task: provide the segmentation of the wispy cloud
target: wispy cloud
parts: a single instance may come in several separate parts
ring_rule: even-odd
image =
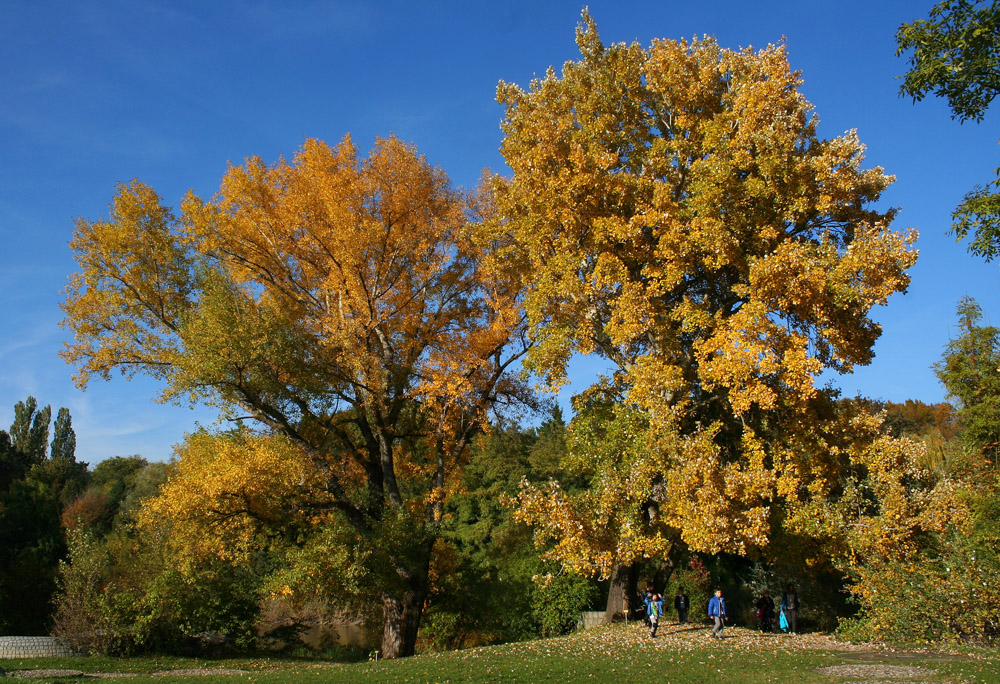
[[[110,129],[103,120],[67,118],[60,112],[18,109],[0,106],[0,126],[10,129],[10,133],[38,145],[58,147],[65,153],[97,155],[106,155],[159,162],[163,162],[185,156],[189,151],[182,141],[167,133],[157,126],[140,123],[125,123]]]
[[[292,3],[270,0],[249,4],[246,19],[261,32],[272,37],[294,37],[299,40],[304,36],[324,36],[336,40],[363,38],[374,30],[375,18],[367,5],[361,2],[331,2],[321,1]]]

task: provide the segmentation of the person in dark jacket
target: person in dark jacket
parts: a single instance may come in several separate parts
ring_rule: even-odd
[[[686,624],[689,610],[689,598],[685,593],[683,587],[680,587],[674,601],[674,606],[678,615],[678,624]]]
[[[774,601],[770,595],[769,590],[765,589],[761,597],[756,604],[756,612],[761,632],[773,632]]]

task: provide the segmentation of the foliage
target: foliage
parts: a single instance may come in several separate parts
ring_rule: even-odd
[[[948,343],[942,360],[934,366],[936,374],[959,407],[958,416],[962,426],[962,440],[969,446],[996,463],[1000,446],[1000,328],[981,325],[982,309],[972,297],[963,297],[958,304],[959,336]]]
[[[179,459],[158,496],[148,499],[138,514],[139,526],[165,535],[164,543],[174,544],[179,553],[192,556],[192,560],[216,557],[245,562],[256,550],[267,547],[265,537],[269,536],[294,542],[310,528],[324,522],[323,517],[307,517],[306,511],[329,505],[330,497],[324,490],[322,474],[299,446],[285,437],[256,435],[245,430],[223,435],[201,432],[190,434],[178,450]]]
[[[63,510],[61,517],[61,523],[64,529],[68,531],[79,528],[92,530],[98,533],[105,534],[111,530],[115,512],[111,501],[106,493],[97,488],[89,488]]]
[[[597,584],[579,579],[561,580],[555,593],[546,587],[547,576],[558,569],[540,560],[529,528],[516,521],[512,504],[522,481],[543,482],[559,475],[570,490],[575,486],[562,466],[566,454],[565,427],[561,412],[556,407],[549,418],[536,428],[527,430],[503,421],[475,440],[462,480],[462,490],[449,500],[443,527],[447,552],[440,554],[433,570],[437,578],[430,600],[424,633],[435,648],[457,648],[489,643],[522,640],[575,627],[582,606],[591,604]]]
[[[752,626],[758,624],[754,613],[756,601],[761,597],[764,589],[769,590],[777,608],[789,584],[794,585],[799,598],[798,623],[806,631],[815,629],[830,633],[836,629],[839,621],[853,615],[855,611],[843,572],[838,571],[827,564],[812,567],[802,564],[795,554],[785,552],[769,563],[755,562],[745,577],[743,588],[746,592],[746,603],[740,607],[744,614],[745,624]]]
[[[22,476],[27,466],[23,459],[21,452],[14,449],[8,432],[4,430],[0,430],[0,491],[6,490],[14,480]]]
[[[58,499],[42,483],[29,479],[17,479],[0,496],[0,613],[0,634],[44,634],[48,632],[50,611],[49,603],[54,592],[57,564],[66,549],[60,532]]]
[[[997,38],[1000,27],[1000,4],[995,0],[944,0],[931,9],[929,18],[901,25],[896,34],[898,56],[912,50],[908,60],[911,69],[904,75],[900,91],[919,101],[928,93],[947,98],[953,114],[962,122],[969,120],[981,122],[990,104],[1000,91],[1000,42]],[[968,194],[954,212],[952,231],[960,240],[973,233],[975,237],[969,247],[970,252],[990,261],[1000,254],[1000,194],[997,190],[999,181],[995,180],[984,186],[978,186]]]
[[[918,400],[907,399],[904,403],[883,402],[873,402],[873,410],[881,410],[885,412],[885,427],[895,437],[907,437],[921,441],[925,447],[926,458],[917,463],[921,467],[942,474],[956,473],[961,470],[964,458],[959,437],[961,426],[955,406],[947,402],[928,404]]]
[[[115,625],[108,624],[108,616],[103,609],[110,561],[105,544],[101,544],[87,528],[68,530],[68,558],[60,563],[59,592],[56,597],[53,633],[68,640],[77,650],[86,653],[110,653],[115,651],[114,645],[117,641]]]
[[[690,620],[695,622],[700,619],[702,610],[708,603],[715,590],[710,572],[699,556],[693,554],[688,557],[687,562],[672,572],[669,580],[663,588],[664,606],[668,615],[673,612],[673,601],[679,590],[683,588],[689,599]]]
[[[470,450],[470,457],[461,480],[461,489],[448,500],[442,524],[442,538],[432,571],[435,580],[429,602],[424,634],[434,648],[457,648],[529,638],[538,635],[531,608],[532,576],[539,571],[539,563],[532,544],[530,531],[513,521],[512,511],[505,501],[515,495],[521,479],[538,475],[532,464],[537,462],[544,473],[549,473],[553,459],[558,462],[558,447],[552,443],[542,452],[534,449],[538,444],[531,433],[509,423],[500,423],[492,427],[489,433],[477,437]]]
[[[60,523],[61,509],[74,499],[84,487],[87,465],[75,461],[75,438],[68,409],[60,408],[57,417],[50,451],[48,443],[51,414],[51,407],[39,408],[35,397],[15,404],[15,417],[9,433],[0,430],[0,632],[15,634],[45,634],[50,626],[51,603],[58,564],[66,550]]]
[[[566,573],[554,577],[548,582],[536,584],[532,596],[532,610],[534,618],[539,626],[540,634],[545,637],[567,634],[578,626],[582,611],[592,608],[599,597],[598,588],[586,577],[572,573]]]
[[[187,637],[208,631],[226,634],[238,645],[245,648],[253,643],[259,602],[262,596],[262,573],[258,562],[229,563],[216,558],[201,558],[192,562],[189,557],[179,557],[175,546],[163,543],[162,538],[135,536],[120,528],[105,538],[96,538],[90,530],[80,529],[70,532],[70,558],[60,567],[60,591],[57,598],[54,633],[69,640],[82,650],[109,655],[181,651]]]
[[[969,487],[965,494],[971,521],[939,534],[918,553],[908,558],[872,558],[863,565],[854,590],[860,609],[858,617],[843,624],[841,632],[849,639],[906,642],[953,642],[957,641],[994,642],[1000,635],[1000,539],[995,523],[1000,516],[1000,482],[995,474],[983,476],[982,481]]]
[[[44,460],[32,467],[30,477],[44,484],[58,500],[61,508],[68,506],[85,490],[88,475],[86,463],[78,462],[71,456],[58,455]]]
[[[91,473],[89,481],[91,487],[104,493],[108,498],[116,513],[133,487],[139,472],[150,465],[146,459],[138,455],[131,456],[115,456],[104,460],[97,464]]]
[[[908,59],[910,69],[904,76],[900,91],[919,102],[928,92],[947,99],[956,118],[981,122],[989,105],[1000,91],[1000,46],[997,42],[997,33],[1000,29],[1000,5],[994,0],[944,0],[931,9],[929,18],[901,25],[896,32],[897,56],[913,50]]]
[[[578,411],[567,433],[568,452],[563,461],[566,474],[594,484],[574,492],[565,492],[561,482],[553,479],[541,486],[525,480],[516,519],[534,526],[537,545],[545,551],[543,558],[562,563],[564,567],[578,574],[608,576],[618,559],[650,558],[669,552],[668,529],[655,536],[631,531],[634,526],[634,511],[649,501],[651,486],[666,488],[654,467],[649,463],[650,445],[645,442],[647,428],[644,415],[600,391],[593,391],[575,401]],[[644,522],[658,531],[665,526],[657,519],[656,508]]]
[[[168,465],[163,463],[150,463],[139,455],[125,457],[117,456],[100,461],[89,475],[87,489],[72,503],[64,508],[62,515],[63,526],[68,529],[82,527],[98,535],[107,535],[115,525],[134,523],[142,501],[158,493],[160,486],[165,482]]]
[[[90,652],[119,655],[157,651],[177,652],[188,637],[203,632],[222,632],[244,648],[252,643],[265,572],[260,555],[243,557],[238,565],[190,547],[192,541],[171,526],[172,520],[166,515],[151,519],[138,533],[134,527],[134,515],[147,500],[154,496],[165,478],[166,465],[134,456],[109,458],[98,465],[91,476],[89,489],[61,513],[69,540],[69,555],[59,566],[59,590],[55,601],[54,632]]]
[[[591,442],[578,455],[594,462],[594,493],[576,500],[555,489],[526,491],[525,514],[562,540],[556,547],[568,564],[608,573],[614,564],[665,551],[677,537],[695,551],[744,553],[767,544],[775,518],[812,496],[809,487],[830,490],[842,459],[821,440],[849,423],[825,427],[833,397],[814,385],[824,368],[843,372],[870,361],[879,329],[869,311],[907,286],[913,236],[888,229],[893,213],[868,209],[893,179],[878,168],[863,170],[863,148],[854,131],[828,141],[817,137],[817,122],[781,45],[736,52],[722,49],[711,38],[605,46],[586,12],[576,38],[583,58],[532,82],[527,90],[501,82],[497,98],[506,108],[502,150],[514,176],[496,183],[497,205],[504,220],[493,227],[507,239],[506,259],[522,264],[530,326],[538,341],[526,363],[554,385],[562,381],[570,354],[597,352],[617,367],[602,389],[622,404],[610,411],[606,444]],[[621,512],[609,512],[609,502],[625,502]]]
[[[191,434],[177,450],[178,458],[158,495],[145,500],[136,517],[148,543],[167,549],[173,570],[179,575],[171,580],[195,585],[208,567],[225,569],[258,568],[250,596],[271,596],[295,603],[316,597],[331,603],[333,608],[352,608],[356,599],[376,601],[382,588],[370,586],[377,574],[375,554],[359,544],[358,536],[348,527],[331,524],[331,499],[324,486],[324,475],[298,445],[286,437],[240,429],[223,434],[202,431]],[[192,620],[180,606],[178,614]],[[267,558],[266,570],[259,563]]]
[[[883,519],[894,515],[898,521],[915,521],[922,516],[918,534],[894,549],[859,554],[853,565],[853,593],[859,609],[857,617],[842,624],[843,634],[854,639],[873,639],[904,642],[994,640],[1000,631],[999,595],[994,591],[1000,576],[1000,541],[995,528],[1000,511],[995,461],[997,450],[997,399],[1000,395],[1000,330],[980,324],[983,310],[968,296],[958,303],[960,335],[949,343],[935,371],[958,406],[957,417],[962,429],[957,438],[963,448],[949,448],[947,467],[939,471],[935,487],[918,492],[917,481],[928,474],[912,471],[893,485],[897,493],[882,495],[883,502],[911,500],[923,509],[885,511]]]
[[[68,409],[60,407],[53,428],[53,438],[50,447],[50,458],[54,459],[71,460],[75,459],[75,453],[76,441],[75,432],[72,427],[72,420]]]
[[[908,399],[901,403],[887,402],[883,405],[886,412],[886,427],[895,437],[910,436],[921,436],[931,433],[938,433],[943,441],[949,441],[955,437],[960,429],[954,406],[946,402],[927,404],[918,400]]]
[[[35,397],[29,396],[26,401],[16,403],[15,408],[15,417],[9,432],[13,448],[21,453],[31,465],[40,463],[45,459],[51,415],[51,407],[47,406],[39,409]]]
[[[984,186],[977,186],[965,196],[954,212],[952,230],[958,239],[965,239],[971,232],[974,236],[969,248],[972,253],[983,258],[988,262],[1000,255],[1000,190],[1000,178]]]
[[[995,327],[980,325],[982,310],[972,298],[963,298],[958,305],[960,335],[948,343],[943,358],[934,369],[958,407],[957,416],[962,428],[958,437],[966,451],[953,450],[948,472],[956,491],[950,496],[956,513],[942,517],[952,522],[944,528],[929,529],[921,544],[905,553],[870,557],[858,564],[858,577],[853,589],[860,610],[856,619],[844,623],[843,632],[851,638],[902,641],[993,641],[1000,633],[1000,597],[995,590],[1000,579],[1000,537],[996,532],[996,522],[1000,516],[996,462],[998,438],[997,425],[1000,390],[1000,332]]]
[[[347,525],[358,543],[379,555],[379,583],[386,624],[384,653],[390,656],[411,654],[427,585],[427,571],[451,476],[461,467],[468,442],[492,406],[524,397],[524,387],[507,369],[524,352],[517,284],[504,267],[486,268],[489,249],[472,220],[476,211],[490,211],[489,196],[469,197],[452,189],[445,174],[397,138],[381,139],[364,159],[347,136],[336,148],[310,139],[293,159],[268,166],[256,157],[228,170],[213,200],[187,195],[178,218],[146,184],[120,185],[108,220],[78,221],[72,245],[81,269],[71,280],[63,310],[75,340],[67,345],[63,358],[79,367],[78,383],[120,370],[127,376],[143,373],[166,380],[165,398],[188,398],[218,405],[236,419],[250,418],[291,442],[322,476],[320,511],[331,525]],[[409,553],[399,552],[393,536],[405,523]]]

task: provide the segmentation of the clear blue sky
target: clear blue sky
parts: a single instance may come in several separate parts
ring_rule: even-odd
[[[348,132],[366,149],[375,136],[393,133],[413,143],[459,185],[473,185],[483,167],[506,171],[499,153],[501,108],[493,100],[498,79],[526,85],[532,77],[577,56],[573,40],[583,2],[505,1],[348,2],[124,0],[84,1],[3,0],[0,11],[0,427],[11,424],[14,403],[32,394],[43,404],[69,407],[78,436],[78,458],[92,463],[114,455],[137,454],[163,460],[197,420],[210,425],[212,413],[151,402],[158,386],[146,380],[95,382],[82,393],[69,380],[73,370],[56,357],[66,333],[59,328],[61,291],[75,266],[68,247],[73,218],[105,216],[116,182],[139,177],[174,205],[188,188],[210,197],[228,163],[256,154],[268,161],[293,154],[308,136],[335,142]],[[883,202],[902,209],[895,225],[918,227],[920,256],[909,292],[876,313],[884,328],[873,365],[832,381],[846,392],[891,400],[941,401],[945,395],[930,370],[953,331],[955,302],[963,295],[976,296],[992,323],[1000,323],[1000,266],[982,263],[946,234],[953,207],[974,184],[987,182],[1000,162],[998,112],[981,124],[958,125],[942,100],[931,99],[915,105],[898,96],[896,79],[906,65],[894,55],[894,31],[900,23],[927,15],[933,1],[746,2],[598,1],[588,3],[605,43],[712,34],[726,47],[762,46],[786,37],[792,65],[803,72],[805,95],[815,105],[824,138],[855,127],[868,147],[868,166],[881,165],[898,178]],[[577,383],[562,398],[588,382],[586,361],[576,365]]]

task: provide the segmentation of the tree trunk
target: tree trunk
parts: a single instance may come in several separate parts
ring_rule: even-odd
[[[423,607],[427,594],[426,588],[419,588],[405,591],[401,596],[383,594],[382,599],[384,622],[382,644],[382,657],[389,658],[407,657],[414,654],[417,636],[422,616]]]
[[[396,581],[388,585],[382,594],[383,622],[382,657],[389,658],[407,657],[414,654],[425,601],[429,593],[430,581],[429,576],[433,542],[425,537],[411,548],[402,550],[394,562]]]
[[[686,546],[678,541],[674,540],[671,545],[664,559],[659,566],[653,578],[653,584],[655,591],[661,593],[666,590],[668,584],[675,570],[677,569],[680,557],[686,550]]]
[[[675,564],[672,558],[668,557],[665,561],[661,562],[656,571],[653,578],[653,585],[656,592],[661,593],[666,590],[675,569]]]
[[[634,563],[627,565],[618,565],[613,569],[607,605],[604,618],[604,623],[609,624],[617,618],[624,617],[625,611],[635,610],[634,602],[637,591],[638,578],[640,567],[639,563]]]

